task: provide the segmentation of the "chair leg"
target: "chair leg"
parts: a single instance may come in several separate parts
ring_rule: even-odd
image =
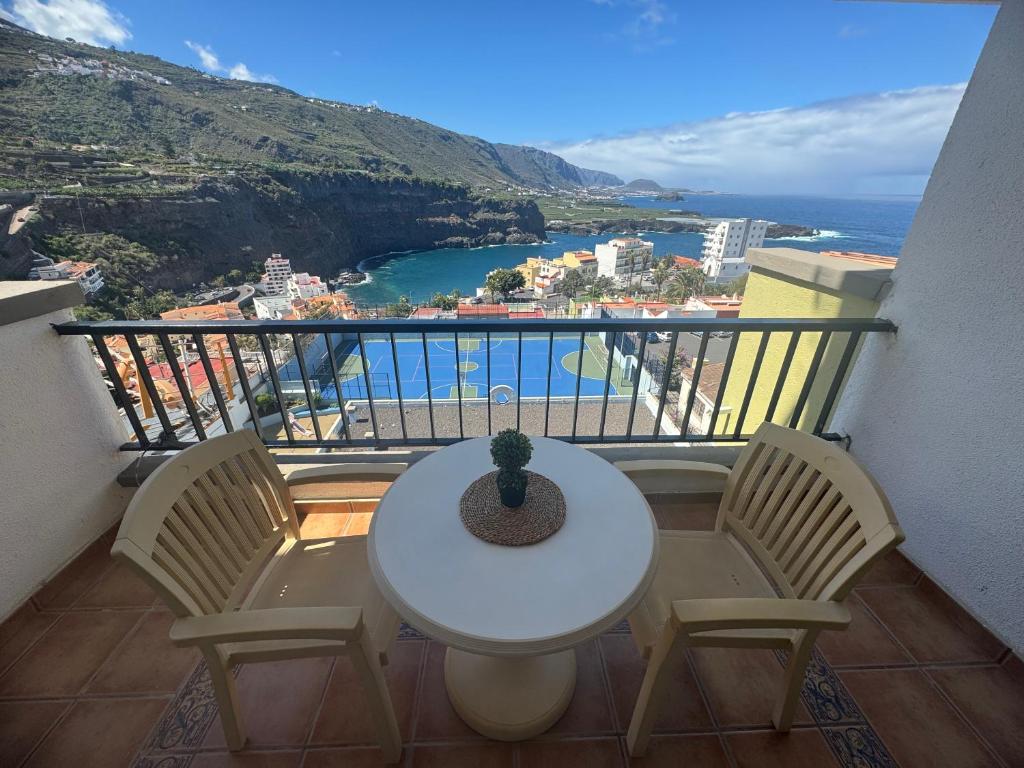
[[[369,713],[377,731],[385,763],[390,765],[399,762],[402,752],[402,743],[399,728],[378,656],[377,651],[373,648],[369,633],[364,630],[358,648],[352,648],[349,656],[361,680],[368,701]]]
[[[233,752],[242,749],[247,741],[240,704],[232,672],[217,649],[211,647],[202,649],[209,670],[228,748]]]
[[[805,630],[802,638],[798,640],[790,654],[784,674],[783,689],[781,694],[776,703],[772,717],[772,721],[778,731],[785,732],[791,729],[796,706],[804,684],[806,668],[810,658],[818,632]]]
[[[667,622],[651,655],[627,732],[627,747],[630,757],[642,757],[646,752],[659,707],[671,680],[671,671],[685,658],[685,644],[677,641],[677,631]]]

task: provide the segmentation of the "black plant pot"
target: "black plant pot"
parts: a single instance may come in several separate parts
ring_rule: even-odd
[[[520,507],[524,503],[527,489],[528,479],[525,473],[507,473],[501,470],[496,479],[496,484],[498,488],[501,501],[505,507],[514,508]]]

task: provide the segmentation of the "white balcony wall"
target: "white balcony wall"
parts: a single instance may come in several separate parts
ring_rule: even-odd
[[[0,283],[0,448],[0,560],[0,621],[8,615],[82,550],[120,518],[130,494],[116,483],[116,476],[134,457],[117,449],[127,435],[83,337],[59,337],[50,324],[72,320],[68,307],[82,302],[81,290],[74,281]]]
[[[896,336],[872,335],[864,347],[841,400],[833,425],[852,435],[851,451],[870,468],[890,497],[907,535],[904,552],[1020,654],[1024,647],[1024,206],[1024,1],[1003,3],[937,162],[894,273],[894,288],[878,312],[898,325]]]

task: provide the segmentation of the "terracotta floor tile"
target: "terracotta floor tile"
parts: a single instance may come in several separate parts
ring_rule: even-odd
[[[357,512],[352,514],[348,525],[344,532],[344,536],[353,536],[364,535],[368,533],[372,517],[373,512]]]
[[[645,672],[646,665],[630,635],[609,635],[600,638],[619,728],[624,731],[628,727]],[[660,707],[654,731],[706,730],[712,727],[711,718],[701,696],[689,664],[682,662],[674,672],[673,683]]]
[[[814,729],[793,730],[788,733],[779,733],[775,731],[734,734],[729,734],[726,738],[738,768],[824,768],[838,765],[825,739],[815,727]]]
[[[893,585],[913,585],[921,574],[921,571],[898,550],[893,550],[888,553],[880,560],[858,581],[861,586]]]
[[[613,720],[607,688],[604,678],[601,659],[597,646],[597,641],[590,641],[576,648],[577,672],[576,686],[573,698],[568,708],[561,718],[549,729],[548,734],[571,735],[610,733],[614,730]]]
[[[617,768],[624,764],[621,754],[618,739],[600,739],[545,741],[527,742],[520,744],[519,761],[519,768]]]
[[[347,513],[312,513],[307,515],[300,527],[301,536],[305,539],[336,537],[341,536],[349,522],[351,515]]]
[[[1024,664],[1017,663],[995,667],[976,667],[931,669],[928,673],[995,750],[1010,765],[1024,765]]]
[[[200,660],[199,650],[192,648],[178,648],[170,642],[168,634],[175,617],[168,611],[154,611],[147,614],[141,623],[107,661],[103,665],[88,687],[88,693],[174,693]]]
[[[772,651],[728,648],[695,648],[693,652],[698,675],[721,727],[744,726],[771,727],[770,719],[776,699],[782,692],[783,668]],[[797,706],[794,724],[811,724],[812,719],[801,701]]]
[[[856,595],[852,595],[843,602],[851,612],[852,622],[845,631],[824,631],[819,636],[816,644],[832,667],[863,665],[891,665],[913,663],[910,658],[898,645],[865,607]]]
[[[139,611],[95,611],[64,614],[35,645],[0,678],[0,696],[65,696],[77,694],[143,614]]]
[[[33,767],[72,766],[76,768],[105,768],[128,765],[169,702],[169,697],[155,698],[109,699],[80,700],[74,704],[70,712],[48,736],[26,764]]]
[[[104,536],[88,547],[34,595],[33,600],[42,608],[49,610],[68,607],[93,585],[106,571],[113,567],[114,562],[110,555],[112,541],[109,536]]]
[[[348,659],[340,656],[335,665],[313,733],[311,744],[372,744],[377,742],[377,732],[367,713],[365,697],[361,683]],[[425,643],[421,641],[406,641],[395,644],[393,653],[389,654],[389,664],[383,668],[392,703],[404,742],[410,740],[413,710],[420,667]]]
[[[919,586],[911,588],[875,589],[860,590],[859,596],[919,662],[969,661],[996,661],[1006,648],[948,596],[926,579]]]
[[[0,766],[18,766],[39,742],[56,721],[72,704],[68,701],[13,702],[0,703]]]
[[[708,735],[696,735],[692,736],[655,736],[651,739],[646,754],[641,758],[631,758],[628,764],[637,768],[678,768],[684,766],[691,766],[703,768],[726,768],[729,764],[718,736]]]
[[[30,601],[19,609],[0,626],[0,675],[30,646],[43,635],[48,628],[60,618],[60,613],[40,613]]]
[[[303,768],[381,768],[385,765],[379,748],[357,747],[356,748],[310,749],[305,754],[305,758],[302,764]],[[401,759],[405,760],[406,752]]]
[[[443,666],[446,647],[431,640],[427,645],[425,664],[426,665],[417,718],[416,741],[424,740],[441,739],[454,741],[474,740],[484,738],[467,725],[452,708],[445,688]]]
[[[885,745],[902,768],[928,767],[944,765],[966,768],[973,766],[992,766],[993,759],[963,721],[955,713],[921,671],[915,670],[840,671],[840,677]]]
[[[73,608],[115,608],[150,607],[157,601],[157,594],[125,563],[116,563],[114,567],[103,574],[97,582],[74,603]]]
[[[332,658],[314,658],[245,665],[238,676],[237,683],[249,748],[272,746],[299,746],[303,745],[319,706],[332,664]],[[225,747],[225,741],[220,716],[213,721],[203,747]]]
[[[188,768],[299,768],[302,758],[302,752],[296,751],[253,752],[247,751],[237,753],[223,752],[200,753],[195,756]]]
[[[413,751],[411,764],[413,768],[513,768],[517,748],[515,744],[492,742],[478,744],[423,746],[416,746]]]

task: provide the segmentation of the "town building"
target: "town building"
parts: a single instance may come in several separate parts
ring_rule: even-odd
[[[359,316],[355,306],[346,293],[338,292],[313,297],[305,299],[300,302],[292,301],[293,312],[297,314],[300,319],[355,319]]]
[[[741,308],[743,304],[743,296],[734,295],[730,296],[706,296],[692,297],[685,302],[684,309],[689,312],[699,312],[701,317],[730,318],[739,317]]]
[[[257,318],[264,319],[281,319],[292,313],[292,299],[286,295],[275,295],[273,296],[254,297],[253,303]]]
[[[671,265],[673,269],[680,269],[691,268],[702,269],[702,261],[683,256],[673,255]]]
[[[593,252],[588,250],[564,251],[561,260],[566,268],[579,270],[583,275],[590,276],[596,276],[598,267],[597,259]]]
[[[281,296],[287,294],[289,278],[293,275],[289,259],[283,257],[279,254],[274,254],[265,261],[265,271],[261,278],[262,290],[266,296]]]
[[[705,235],[702,254],[703,261],[702,268],[709,281],[727,283],[745,274],[749,268],[745,260],[748,248],[760,247],[763,243],[769,222],[759,219],[724,219]]]
[[[518,265],[514,268],[523,275],[526,282],[525,288],[539,298],[543,298],[557,292],[561,281],[565,275],[567,268],[564,258],[548,259],[541,257],[530,257],[523,263]]]
[[[319,277],[304,273],[292,273],[287,281],[286,293],[289,298],[304,300],[329,294],[329,288]]]
[[[28,277],[34,280],[76,280],[84,293],[88,297],[98,292],[104,285],[102,274],[98,266],[90,262],[65,260],[55,263],[51,258],[40,255],[33,260]]]
[[[240,320],[245,317],[236,302],[223,302],[215,305],[202,305],[183,307],[159,313],[162,320],[182,321]]]
[[[705,360],[701,367],[700,376],[694,397],[688,425],[682,425],[681,421],[685,416],[685,405],[689,400],[692,383],[694,368],[687,366],[681,372],[680,377],[681,383],[678,400],[679,407],[675,417],[676,426],[680,428],[683,434],[706,434],[710,426],[710,421],[721,384],[726,365],[722,362],[710,362]],[[725,430],[733,413],[731,407],[723,406],[720,410],[716,426],[716,431],[720,427]]]
[[[615,278],[628,278],[631,272],[635,275],[643,271],[645,263],[648,267],[653,259],[653,243],[635,237],[613,238],[608,243],[598,244],[595,248],[595,255],[598,263],[597,272],[599,276],[605,276]]]

